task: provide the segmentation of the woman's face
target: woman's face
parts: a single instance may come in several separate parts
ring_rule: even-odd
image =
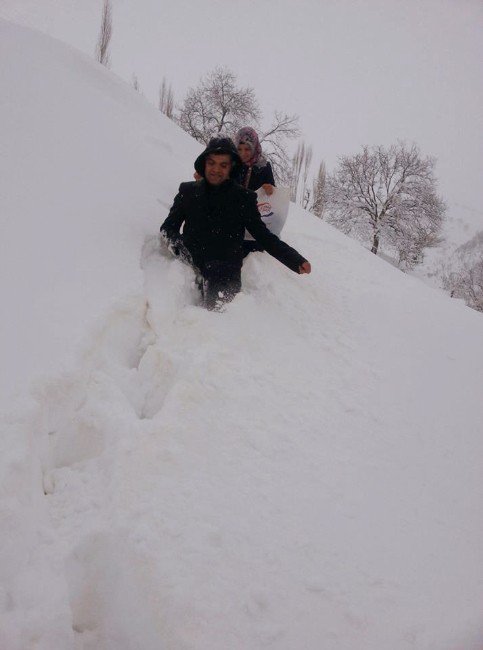
[[[241,159],[243,163],[247,163],[250,159],[252,156],[252,151],[250,147],[246,144],[242,143],[240,143],[237,148]]]

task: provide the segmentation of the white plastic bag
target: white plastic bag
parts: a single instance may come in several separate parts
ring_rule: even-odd
[[[271,232],[279,237],[287,218],[290,201],[290,192],[288,188],[282,187],[275,187],[272,195],[268,196],[265,191],[261,188],[257,190],[258,200],[258,207],[262,220]],[[245,233],[245,240],[253,241],[254,239],[247,230]]]

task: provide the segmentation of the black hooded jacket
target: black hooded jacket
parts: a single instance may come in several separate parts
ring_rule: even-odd
[[[209,154],[227,154],[231,156],[233,163],[230,173],[230,178],[237,180],[240,176],[243,164],[233,141],[229,138],[221,136],[217,136],[210,140],[206,148],[196,159],[194,165],[196,172],[203,177],[205,176],[205,167],[206,159]]]
[[[298,272],[299,268],[306,260],[296,251],[269,231],[261,219],[257,206],[257,197],[255,193],[242,187],[232,179],[228,179],[218,186],[210,185],[203,179],[199,181],[182,183],[170,211],[160,230],[164,237],[174,246],[181,240],[180,231],[183,225],[182,241],[192,255],[194,264],[200,268],[210,260],[223,260],[242,265],[243,259],[243,244],[245,228],[265,250],[293,271]]]

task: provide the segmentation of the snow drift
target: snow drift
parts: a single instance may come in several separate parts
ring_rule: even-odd
[[[303,211],[292,207],[283,237],[313,263],[312,276],[296,276],[265,254],[252,254],[243,268],[243,291],[222,315],[200,310],[190,269],[159,255],[156,232],[181,181],[189,179],[198,146],[116,77],[65,45],[16,25],[0,24],[3,68],[0,117],[6,136],[0,169],[2,205],[2,389],[11,407],[2,420],[0,647],[9,650],[196,650],[275,648],[279,650],[480,649],[483,644],[483,565],[481,561],[483,328],[481,316],[396,270]],[[31,400],[12,407],[12,391]]]

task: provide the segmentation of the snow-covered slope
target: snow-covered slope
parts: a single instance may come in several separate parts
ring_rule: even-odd
[[[64,45],[17,26],[1,24],[2,76],[1,125],[8,125],[2,164],[2,300],[5,385],[20,385],[42,372],[33,388],[34,405],[2,418],[1,487],[0,647],[10,650],[259,650],[479,649],[483,646],[482,479],[483,425],[483,317],[398,271],[307,213],[293,207],[283,236],[313,262],[312,276],[296,276],[265,254],[252,254],[243,270],[244,290],[222,315],[198,308],[190,270],[159,255],[155,234],[180,181],[189,179],[198,146],[112,75]]]
[[[147,233],[155,231],[182,177],[189,176],[192,165],[186,166],[201,147],[119,79],[78,52],[40,34],[3,22],[0,44],[0,82],[3,89],[12,89],[1,94],[2,138],[0,173],[2,208],[1,267],[0,279],[3,309],[1,324],[1,357],[11,370],[1,380],[2,403],[10,400],[14,391],[27,382],[31,373],[58,369],[58,360],[66,358],[92,323],[92,319],[118,298],[138,292],[144,280],[139,262],[141,246]]]

